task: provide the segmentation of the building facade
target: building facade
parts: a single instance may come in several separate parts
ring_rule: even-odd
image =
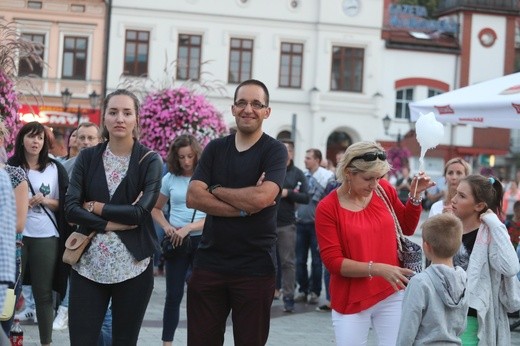
[[[193,82],[216,87],[205,92],[224,114],[230,128],[235,124],[230,112],[234,88],[242,80],[254,77],[265,82],[271,90],[272,115],[265,125],[266,132],[275,137],[292,137],[296,144],[296,162],[301,165],[306,148],[316,147],[326,153],[328,158],[334,160],[335,152],[358,140],[377,140],[387,147],[395,145],[398,135],[402,139],[400,144],[409,147],[416,158],[420,153],[408,120],[406,103],[512,72],[514,68],[514,32],[518,9],[512,5],[503,11],[455,6],[442,2],[442,20],[454,22],[457,31],[425,40],[424,36],[414,37],[424,30],[398,25],[391,21],[392,1],[364,1],[342,0],[328,1],[232,0],[216,2],[210,0],[160,1],[151,2],[113,0],[111,10],[110,47],[107,71],[107,86],[110,91],[121,85],[138,84],[146,88],[171,83],[178,85]],[[509,130],[486,129],[488,135],[502,140],[479,144],[478,128],[446,125],[445,137],[438,148],[428,153],[429,168],[439,174],[446,159],[457,154],[471,159],[480,153],[502,155],[508,152]],[[481,32],[485,33],[491,31],[498,37],[493,44],[482,45]],[[393,120],[389,130],[384,130],[382,120],[387,114]],[[491,68],[483,68],[491,58],[498,63]]]
[[[22,57],[18,63],[19,77],[26,77],[27,83],[17,83],[18,91],[22,94],[20,116],[24,122],[37,120],[51,127],[57,139],[67,138],[73,128],[77,127],[78,121],[87,121],[100,122],[99,103],[89,103],[89,95],[103,94],[105,69],[104,71],[106,6],[103,0],[84,0],[80,1],[60,0],[30,1],[16,0],[0,1],[0,18],[7,23],[14,23],[22,39],[38,43],[41,56],[45,64],[41,66],[30,66]],[[67,89],[69,94],[69,103],[64,105],[62,95]],[[98,97],[91,101],[99,101]]]
[[[73,104],[87,105],[89,93],[96,90],[103,94],[121,87],[130,87],[144,95],[147,91],[168,86],[188,85],[206,94],[222,113],[230,127],[234,126],[231,108],[234,90],[240,81],[250,78],[262,80],[270,88],[272,113],[264,125],[265,131],[275,137],[293,138],[296,146],[296,164],[302,166],[306,148],[318,148],[334,162],[336,152],[359,140],[377,140],[387,148],[397,145],[407,146],[414,156],[411,161],[413,172],[420,151],[409,118],[408,103],[471,84],[514,72],[520,40],[518,36],[518,4],[512,0],[490,0],[484,5],[472,0],[441,1],[434,20],[419,7],[395,5],[391,0],[207,0],[151,1],[123,0],[41,1],[14,0],[0,5],[4,18],[19,23],[21,32],[43,32],[49,69],[41,75],[42,90],[48,104],[61,106],[61,92],[67,87],[73,94]],[[476,162],[479,154],[503,156],[509,152],[510,129],[475,129],[469,126],[446,125],[445,135],[438,147],[428,152],[426,169],[435,175],[440,173],[445,160],[458,154]],[[64,50],[69,36],[87,39],[85,70],[80,76],[65,76],[67,60]],[[387,116],[392,120],[386,131],[382,120]],[[41,9],[29,8],[40,2]]]

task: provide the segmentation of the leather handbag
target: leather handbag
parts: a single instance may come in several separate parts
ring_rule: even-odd
[[[178,256],[184,256],[188,254],[192,251],[191,238],[189,234],[182,240],[181,245],[175,246],[173,245],[170,236],[165,235],[161,242],[161,246],[162,254],[165,259],[169,259]],[[196,210],[194,210],[191,220],[191,223],[193,223],[196,214]]]
[[[191,243],[191,238],[188,234],[179,246],[174,246],[170,238],[166,236],[162,239],[161,244],[162,254],[165,259],[169,259],[178,256],[184,256],[190,253],[192,248]]]
[[[65,245],[65,250],[62,258],[63,262],[72,265],[77,263],[86,249],[92,239],[96,233],[95,230],[88,235],[85,235],[81,233],[77,232],[72,232],[70,236],[67,239]]]

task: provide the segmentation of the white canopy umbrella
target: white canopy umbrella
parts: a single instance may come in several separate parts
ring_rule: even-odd
[[[435,96],[421,101],[410,103],[411,116],[411,120],[415,121],[419,118],[420,113],[425,114],[433,112],[437,120],[441,122],[448,123],[467,124],[480,127],[520,128],[520,73],[515,73],[509,75],[479,83]]]

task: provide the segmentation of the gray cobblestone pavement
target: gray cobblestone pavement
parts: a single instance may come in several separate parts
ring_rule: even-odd
[[[334,335],[331,323],[330,313],[315,312],[317,305],[296,304],[295,313],[289,314],[282,311],[283,306],[281,300],[275,300],[272,307],[270,336],[267,345],[271,346],[294,345],[308,345],[316,346],[334,345]],[[155,280],[155,285],[151,300],[148,307],[140,334],[138,344],[145,346],[162,345],[161,339],[162,325],[162,312],[165,295],[165,279],[158,276]],[[25,322],[21,325],[24,330],[24,346],[40,346],[37,326],[31,322]],[[174,345],[186,345],[186,321],[185,298],[181,307],[181,319],[175,335]],[[53,346],[64,346],[69,345],[68,329],[61,331],[53,332]],[[225,346],[233,345],[232,327],[228,321],[225,337]],[[520,327],[512,333],[512,345],[520,346]],[[411,239],[419,243],[422,239],[419,231]],[[376,341],[372,334],[368,346],[376,346]],[[324,302],[324,293],[322,293],[321,302]],[[427,215],[423,213],[423,218]]]

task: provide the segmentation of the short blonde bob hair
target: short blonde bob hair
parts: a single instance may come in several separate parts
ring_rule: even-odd
[[[361,156],[367,153],[372,153],[381,152],[386,153],[382,146],[378,143],[369,141],[362,141],[350,145],[346,150],[337,166],[336,173],[337,181],[341,183],[344,181],[347,171],[354,173],[361,172],[374,172],[382,177],[391,170],[391,166],[387,160],[381,160],[378,158],[373,161],[367,161],[360,159],[352,160],[356,157]]]

